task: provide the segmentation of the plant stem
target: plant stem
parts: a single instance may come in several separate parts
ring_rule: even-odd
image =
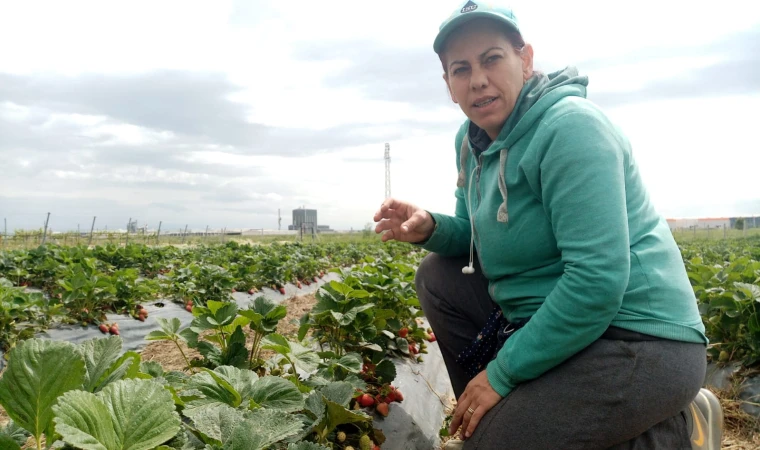
[[[260,332],[259,334],[258,332],[254,334],[254,338],[253,340],[252,347],[249,359],[249,368],[251,367],[254,356],[257,352],[257,350],[260,340]],[[258,356],[256,354],[257,358],[258,360]]]
[[[218,330],[222,337],[221,342],[222,351],[226,350],[226,337],[222,327],[219,327]]]
[[[179,350],[183,357],[187,365],[188,369],[190,372],[194,372],[187,357],[186,356],[179,343],[177,339],[173,340],[173,341]]]

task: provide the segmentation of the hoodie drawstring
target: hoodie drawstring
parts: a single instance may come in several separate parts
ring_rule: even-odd
[[[498,186],[503,200],[498,209],[497,214],[497,221],[503,223],[508,223],[507,196],[507,191],[505,179],[505,171],[507,162],[508,152],[507,148],[500,149],[499,160]],[[477,165],[470,174],[470,179],[466,193],[468,197],[466,201],[471,230],[470,255],[469,265],[462,269],[463,273],[468,274],[474,273],[474,218],[473,218],[470,204],[472,179]],[[465,171],[469,149],[468,143],[470,138],[465,134],[460,150],[460,168],[457,180],[457,187],[465,188],[466,175]]]
[[[498,185],[502,196],[503,201],[497,212],[497,222],[508,223],[507,198],[507,190],[505,180],[505,172],[507,161],[508,151],[507,147],[500,150],[499,163]]]
[[[496,220],[502,223],[508,223],[508,217],[507,201],[508,193],[505,180],[505,173],[508,155],[508,149],[504,148],[500,150],[499,159],[499,164],[498,185],[502,198],[502,202],[498,209]],[[460,168],[457,181],[457,187],[465,187],[466,174],[465,169],[469,150],[468,143],[469,139],[468,134],[465,134],[460,150]],[[469,203],[469,188],[468,190],[468,205]],[[471,215],[470,220],[472,221]]]

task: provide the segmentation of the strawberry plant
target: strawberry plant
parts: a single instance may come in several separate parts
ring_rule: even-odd
[[[249,357],[249,367],[255,369],[263,365],[263,361],[260,358],[260,354],[262,339],[275,331],[279,322],[286,316],[287,312],[285,307],[274,303],[265,297],[261,296],[255,299],[247,309],[239,311],[240,315],[250,320],[249,327],[254,333],[252,348]]]
[[[27,339],[33,336],[40,328],[39,324],[43,317],[42,314],[44,302],[42,295],[38,293],[26,293],[23,288],[14,287],[11,282],[4,278],[0,278],[0,350],[5,351],[15,346],[17,341]]]
[[[710,343],[708,353],[712,360],[720,362],[741,361],[745,366],[750,367],[760,362],[760,262],[754,260],[745,255],[738,256],[719,248],[702,248],[702,255],[693,255],[685,264],[698,301],[699,307]]]

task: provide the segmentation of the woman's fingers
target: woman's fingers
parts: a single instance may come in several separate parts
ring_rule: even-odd
[[[471,414],[468,411],[465,415],[465,420],[462,426],[462,431],[465,438],[469,438],[474,432],[480,421],[484,415],[484,408],[480,407],[474,407],[472,408],[475,412]]]
[[[449,431],[452,436],[463,423],[463,419],[471,402],[462,395],[457,403],[457,407],[455,410],[454,415],[451,422]]]

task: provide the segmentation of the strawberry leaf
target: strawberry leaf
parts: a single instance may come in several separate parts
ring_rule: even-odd
[[[14,422],[30,432],[38,441],[44,432],[47,436],[52,430],[53,412],[51,408],[62,394],[71,390],[81,388],[86,372],[84,359],[74,344],[46,339],[34,338],[19,343],[10,353],[10,360],[7,368],[0,381],[0,403]]]

